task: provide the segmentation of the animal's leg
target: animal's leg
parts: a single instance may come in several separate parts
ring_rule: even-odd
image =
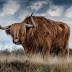
[[[25,54],[27,55],[28,53],[28,48],[26,46],[22,45],[24,49]]]
[[[50,47],[45,48],[45,46],[42,50],[42,54],[44,58],[49,58],[50,56]]]
[[[43,47],[42,52],[44,57],[49,58],[50,56],[51,43],[51,38],[49,37],[47,37],[45,41],[45,43]]]
[[[65,50],[63,48],[61,51],[61,56],[64,57],[65,55]]]
[[[69,56],[69,48],[68,47],[70,34],[70,29],[67,25],[66,28],[66,32],[65,39],[65,43],[63,48],[65,51],[64,50],[65,56]]]
[[[68,47],[70,34],[66,34],[65,40],[64,47],[63,46],[65,56],[69,56],[69,48]],[[63,52],[62,53],[63,55]]]
[[[27,56],[28,52],[28,49],[26,48],[24,48],[25,53]]]
[[[62,55],[67,56],[69,56],[69,51],[68,44],[68,40],[67,40],[64,45],[62,53]]]
[[[46,53],[46,57],[49,58],[50,56],[50,50],[47,50]]]
[[[61,56],[69,56],[69,50],[68,45],[69,41],[68,43],[69,40],[66,39],[62,48],[61,49]]]

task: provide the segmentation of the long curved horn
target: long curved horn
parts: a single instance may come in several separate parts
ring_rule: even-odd
[[[30,24],[25,24],[25,27],[34,28],[34,26]]]
[[[3,28],[0,24],[0,29],[5,30],[7,30],[11,28],[11,25],[4,27]]]
[[[25,24],[25,27],[32,28],[34,28],[34,26],[30,24],[23,23],[21,24]]]
[[[34,12],[31,14],[31,18],[30,16],[33,26],[36,27],[36,25],[33,19],[33,16],[32,16]]]

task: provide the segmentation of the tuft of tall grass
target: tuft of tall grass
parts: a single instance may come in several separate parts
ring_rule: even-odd
[[[59,57],[55,56],[57,57],[43,58],[41,54],[34,54],[28,57],[28,56],[23,55],[19,54],[21,55],[17,54],[19,55],[13,54],[12,53],[7,55],[1,54],[0,57],[0,72],[72,72],[72,57],[65,58]]]
[[[57,57],[44,58],[43,58],[41,54],[34,54],[30,56],[20,55],[22,54],[18,55],[14,54],[5,55],[1,54],[0,57],[0,62],[2,62],[2,63],[6,61],[9,62],[16,61],[25,62],[23,61],[28,61],[32,63],[45,64],[49,64],[49,65],[53,64],[57,65],[55,64],[65,64],[72,63],[72,57],[70,56],[71,57],[62,58],[64,57],[59,57],[55,56]]]

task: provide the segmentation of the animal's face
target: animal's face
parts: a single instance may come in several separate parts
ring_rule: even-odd
[[[36,27],[35,23],[32,16],[33,12],[30,17],[28,17],[23,21],[25,22],[20,23],[16,23],[9,26],[3,27],[0,25],[0,29],[5,30],[7,34],[11,35],[13,39],[13,43],[18,44],[22,44],[24,42],[26,33],[26,28],[32,28]]]
[[[13,24],[9,30],[6,30],[6,33],[11,35],[13,39],[13,43],[18,44],[24,43],[23,42],[25,38],[26,33],[26,29],[25,24],[17,23],[15,24]]]

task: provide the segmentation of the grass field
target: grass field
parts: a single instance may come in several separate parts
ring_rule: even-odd
[[[72,57],[67,58],[53,57],[52,57],[48,59],[43,59],[41,55],[40,54],[34,55],[33,55],[30,57],[24,56],[26,55],[20,55],[22,54],[18,55],[14,54],[10,54],[6,55],[2,54],[0,56],[0,72],[72,72]]]

